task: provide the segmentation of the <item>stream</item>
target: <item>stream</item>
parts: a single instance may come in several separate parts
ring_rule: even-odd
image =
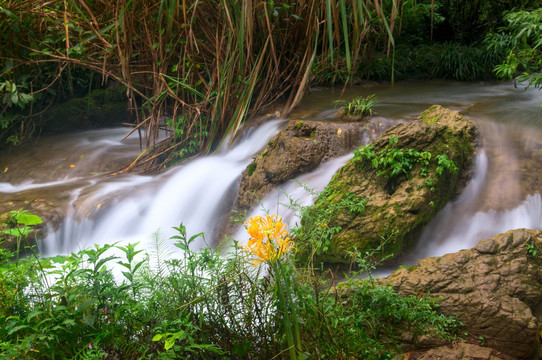
[[[287,118],[264,122],[258,127],[245,129],[241,140],[229,149],[222,147],[213,154],[192,160],[157,175],[149,176],[128,174],[111,177],[105,175],[128,165],[141,152],[137,135],[120,142],[128,130],[124,128],[94,130],[65,135],[45,137],[10,152],[0,153],[0,213],[20,208],[46,213],[59,224],[58,229],[49,228],[47,238],[40,243],[40,251],[44,256],[73,252],[94,244],[139,242],[148,247],[156,237],[168,238],[176,233],[171,229],[183,222],[189,235],[204,231],[206,237],[194,246],[215,245],[219,238],[222,220],[228,217],[237,193],[237,181],[251,160],[286,123]],[[375,93],[380,101],[374,108],[375,113],[368,126],[375,128],[374,137],[397,122],[409,121],[434,103],[461,111],[475,122],[480,131],[480,145],[477,150],[471,179],[455,200],[451,201],[427,226],[414,249],[400,262],[409,265],[424,257],[435,256],[472,247],[481,240],[515,228],[542,229],[542,95],[537,89],[514,88],[511,83],[491,82],[466,83],[447,81],[416,81],[398,83],[394,85],[368,85],[343,89],[315,88],[308,94],[287,119],[332,119],[336,112],[334,101]],[[293,226],[299,219],[286,205],[286,194],[304,204],[310,204],[314,197],[295,182],[289,182],[270,194],[250,216],[265,211],[281,216]],[[296,180],[316,191],[322,190],[334,174],[352,155],[347,155],[328,161],[312,173],[302,175]],[[242,240],[246,237],[242,227],[233,237]],[[364,145],[371,141],[369,137],[358,145]]]

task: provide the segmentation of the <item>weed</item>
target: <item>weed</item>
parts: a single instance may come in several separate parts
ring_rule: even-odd
[[[301,184],[310,194],[318,197],[319,206],[302,206],[289,196],[288,198],[290,202],[287,206],[300,214],[301,220],[301,225],[290,230],[300,244],[308,244],[309,249],[302,249],[310,252],[309,260],[315,255],[321,255],[327,253],[331,244],[332,237],[340,231],[341,227],[334,224],[334,221],[340,213],[346,212],[353,215],[363,213],[368,200],[359,198],[353,193],[348,193],[341,197],[333,198],[328,188],[317,195],[314,191]]]
[[[337,105],[340,105],[343,110],[343,114],[346,116],[356,116],[361,119],[365,116],[373,114],[373,108],[378,102],[375,93],[365,97],[360,96],[353,99],[352,101],[338,100],[334,103]]]
[[[374,145],[363,146],[354,151],[354,159],[360,162],[369,161],[372,167],[377,170],[377,176],[383,176],[388,182],[386,186],[390,186],[392,190],[395,189],[402,175],[408,179],[413,168],[416,164],[420,164],[420,176],[427,177],[431,174],[430,165],[436,161],[436,166],[434,172],[436,176],[442,176],[445,170],[455,173],[458,169],[454,162],[448,158],[446,154],[440,154],[434,157],[435,161],[432,161],[433,155],[426,151],[422,152],[412,149],[399,149],[394,146],[399,142],[397,137],[391,136],[386,146],[381,150],[376,153]],[[434,191],[435,178],[427,178],[424,184]]]
[[[526,243],[527,253],[534,257],[538,255],[539,251],[535,245]]]

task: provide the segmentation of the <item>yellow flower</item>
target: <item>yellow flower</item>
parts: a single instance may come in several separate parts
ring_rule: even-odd
[[[250,238],[247,244],[246,250],[256,257],[255,262],[255,266],[264,261],[273,262],[279,259],[284,254],[294,248],[294,243],[290,240],[286,226],[282,221],[282,217],[277,219],[277,215],[268,216],[260,216],[252,217],[244,223]]]

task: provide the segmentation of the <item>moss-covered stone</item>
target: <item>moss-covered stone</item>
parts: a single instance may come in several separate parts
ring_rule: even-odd
[[[325,213],[327,208],[343,201],[354,194],[356,198],[367,200],[364,212],[353,212],[346,208],[336,214],[327,212],[326,227],[341,229],[325,243],[325,252],[313,247],[323,245],[312,239],[299,239],[298,252],[301,259],[317,252],[317,260],[329,263],[348,263],[355,249],[363,253],[382,246],[378,256],[382,257],[395,258],[411,246],[423,227],[455,194],[459,185],[466,177],[471,163],[476,137],[475,127],[470,121],[456,112],[436,105],[426,111],[415,121],[394,126],[370,144],[376,153],[382,153],[390,147],[390,138],[397,138],[394,149],[414,150],[418,152],[430,152],[431,158],[428,164],[414,163],[412,169],[406,174],[400,174],[393,179],[393,183],[368,159],[358,155],[344,165],[333,178],[315,204],[311,214],[318,213],[318,209]],[[441,175],[435,173],[438,163],[435,158],[439,155],[444,155],[456,165],[457,171],[445,167]],[[312,219],[302,219],[303,226],[311,226]]]

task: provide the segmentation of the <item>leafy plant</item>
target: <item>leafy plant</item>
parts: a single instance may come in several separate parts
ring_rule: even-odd
[[[390,288],[379,286],[375,279],[361,280],[356,272],[339,287],[332,287],[330,283],[315,274],[315,269],[295,266],[290,256],[295,250],[290,233],[277,216],[255,217],[246,223],[251,239],[246,247],[233,242],[230,251],[221,253],[206,247],[194,249],[195,242],[204,234],[188,235],[183,223],[176,227],[178,234],[172,238],[180,252],[176,258],[167,260],[153,255],[159,266],[150,266],[148,256],[134,244],[95,246],[70,255],[42,258],[31,255],[14,262],[12,252],[0,249],[0,358],[52,359],[57,358],[94,359],[109,357],[144,359],[148,358],[167,359],[196,358],[217,359],[324,358],[347,359],[356,358],[375,359],[390,358],[399,346],[398,335],[407,329],[415,336],[435,331],[447,339],[456,324],[454,319],[441,316],[433,310],[436,302],[429,297],[401,297]],[[357,256],[361,268],[368,272],[374,269],[370,253]],[[349,196],[341,205],[362,212],[362,203]],[[18,227],[37,221],[34,217],[20,216]],[[163,246],[161,241],[155,239],[157,247]],[[156,254],[164,253],[157,248]]]
[[[499,33],[488,34],[486,38],[488,49],[497,49],[506,53],[504,61],[494,69],[496,75],[501,78],[514,79],[520,82],[526,82],[527,87],[531,86],[538,87],[542,87],[542,74],[539,72],[542,67],[542,61],[540,56],[542,49],[542,7],[531,11],[524,10],[509,12],[504,16],[505,26],[501,28]]]
[[[247,175],[250,176],[253,174],[257,167],[257,165],[255,161],[252,161],[247,167]]]
[[[375,94],[370,95],[366,97],[359,96],[353,99],[352,101],[338,100],[334,103],[337,105],[340,105],[344,115],[349,116],[358,116],[360,119],[367,115],[373,115],[373,108],[378,102]]]
[[[255,6],[249,1],[237,2],[212,0],[203,2],[195,0],[180,2],[162,0],[156,3],[115,0],[108,6],[102,2],[81,3],[71,0],[44,3],[39,0],[3,3],[0,25],[5,53],[0,65],[0,83],[27,76],[32,84],[32,92],[20,91],[26,94],[50,94],[51,100],[63,100],[104,85],[98,80],[105,79],[124,86],[136,119],[136,130],[146,129],[145,146],[149,148],[156,143],[165,117],[170,119],[171,138],[167,148],[137,159],[134,165],[143,164],[149,168],[157,168],[177,157],[182,149],[211,152],[226,135],[235,136],[246,119],[255,115],[257,109],[283,98],[287,93],[284,116],[297,104],[312,81],[319,78],[312,71],[317,68],[325,69],[333,80],[351,82],[361,61],[372,54],[364,48],[393,48],[394,25],[399,22],[401,6],[395,2],[389,7],[381,1],[369,2],[354,0],[320,0],[313,2],[264,1]],[[3,77],[6,68],[10,68],[13,74]]]
[[[311,195],[318,198],[316,202],[320,204],[319,206],[302,206],[294,199],[288,196],[289,202],[288,207],[298,213],[301,218],[300,225],[291,229],[291,233],[297,239],[299,244],[305,244],[297,246],[300,252],[309,251],[307,258],[312,260],[315,255],[321,255],[327,253],[331,244],[332,237],[340,231],[341,227],[333,224],[338,215],[345,212],[354,215],[363,213],[368,200],[359,198],[353,193],[348,193],[340,197],[333,197],[331,193],[328,189],[318,193],[303,184],[297,183],[301,186]]]
[[[388,180],[388,184],[394,190],[401,176],[408,178],[413,168],[416,164],[421,165],[420,174],[425,177],[429,177],[433,155],[429,152],[425,151],[421,152],[413,149],[406,149],[394,148],[398,141],[397,137],[391,136],[386,146],[381,150],[376,153],[374,145],[363,146],[354,151],[354,159],[361,163],[368,161],[374,169],[377,169],[377,176],[381,176]],[[455,173],[458,169],[454,162],[448,158],[446,154],[440,154],[434,157],[437,163],[434,172],[438,176],[442,176],[445,170]],[[433,190],[434,179],[429,178],[424,182]]]
[[[537,256],[539,252],[539,251],[535,245],[533,244],[526,244],[527,252],[532,256]]]

